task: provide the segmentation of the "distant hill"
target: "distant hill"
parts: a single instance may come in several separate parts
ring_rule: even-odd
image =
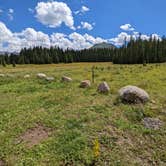
[[[108,49],[115,49],[116,47],[112,44],[104,42],[102,43],[100,43],[96,44],[89,49],[101,49],[99,48],[103,49],[105,48]]]

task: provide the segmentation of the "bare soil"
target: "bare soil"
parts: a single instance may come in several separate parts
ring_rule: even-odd
[[[22,136],[21,134],[20,140],[26,144],[29,148],[33,147],[33,146],[38,144],[43,141],[47,139],[51,133],[51,129],[40,124],[37,124],[34,128],[28,129]]]

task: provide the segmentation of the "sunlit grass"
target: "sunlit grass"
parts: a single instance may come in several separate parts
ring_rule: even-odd
[[[140,65],[114,65],[110,63],[78,63],[76,64],[40,65],[20,65],[15,67],[7,66],[6,68],[0,67],[0,73],[11,75],[14,77],[0,77],[0,159],[5,160],[8,165],[37,165],[41,166],[50,165],[57,166],[66,164],[79,166],[84,165],[133,165],[162,165],[166,164],[166,154],[165,150],[166,144],[166,129],[165,125],[158,131],[145,129],[141,122],[144,117],[155,117],[159,118],[166,123],[166,73],[166,64],[150,64],[146,66]],[[150,96],[150,102],[145,105],[125,105],[118,101],[118,90],[122,87],[127,85],[135,85],[146,90]],[[28,129],[33,127],[36,123],[40,123],[52,129],[52,133],[50,137],[42,143],[31,148],[27,148],[26,145],[16,141],[18,137]],[[95,66],[95,81],[89,89],[81,89],[79,86],[81,81],[87,79],[91,80],[91,67]],[[109,85],[111,90],[109,94],[102,95],[97,92],[97,86],[101,81],[106,81]],[[36,74],[40,72],[55,77],[55,81],[51,82],[37,79]],[[74,81],[68,84],[60,82],[63,75],[71,77]],[[30,73],[31,77],[26,80],[23,76]]]

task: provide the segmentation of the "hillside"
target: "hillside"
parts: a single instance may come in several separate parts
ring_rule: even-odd
[[[114,166],[119,165],[130,166],[156,166],[162,166],[166,165],[166,153],[165,149],[166,145],[166,100],[165,96],[166,92],[166,64],[147,64],[147,66],[139,65],[114,65],[111,63],[73,63],[69,64],[45,65],[16,65],[15,69],[13,66],[0,67],[0,130],[0,165],[24,166],[66,166]],[[122,87],[127,85],[135,85],[147,91],[150,96],[150,101],[144,105],[140,104],[132,105],[122,103],[118,98],[118,90]],[[164,123],[158,130],[146,128],[142,122],[145,117],[158,118]],[[87,79],[91,80],[91,67],[95,65],[95,82],[89,89],[83,89],[79,87],[81,81]],[[98,85],[105,80],[111,88],[109,94],[101,94],[97,92]],[[56,79],[52,81],[47,81],[36,77],[36,73],[43,73]],[[69,83],[63,83],[60,78],[64,75],[70,77],[74,80]],[[31,76],[24,78],[28,74]]]
[[[116,48],[114,45],[109,43],[103,42],[104,43],[100,43],[96,44],[89,49],[104,49],[104,48],[108,49],[112,49]]]

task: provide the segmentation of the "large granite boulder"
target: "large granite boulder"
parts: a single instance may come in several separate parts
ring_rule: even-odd
[[[103,82],[99,84],[98,88],[98,92],[103,93],[108,93],[110,91],[109,84],[108,86],[107,82]]]
[[[91,84],[90,80],[85,80],[81,82],[80,85],[81,88],[87,88],[91,86]]]
[[[131,103],[132,105],[132,103],[136,104],[143,103],[147,102],[149,100],[149,96],[147,92],[142,89],[135,86],[128,85],[130,86],[126,86],[120,89],[119,91],[119,95],[122,101],[127,103]]]

